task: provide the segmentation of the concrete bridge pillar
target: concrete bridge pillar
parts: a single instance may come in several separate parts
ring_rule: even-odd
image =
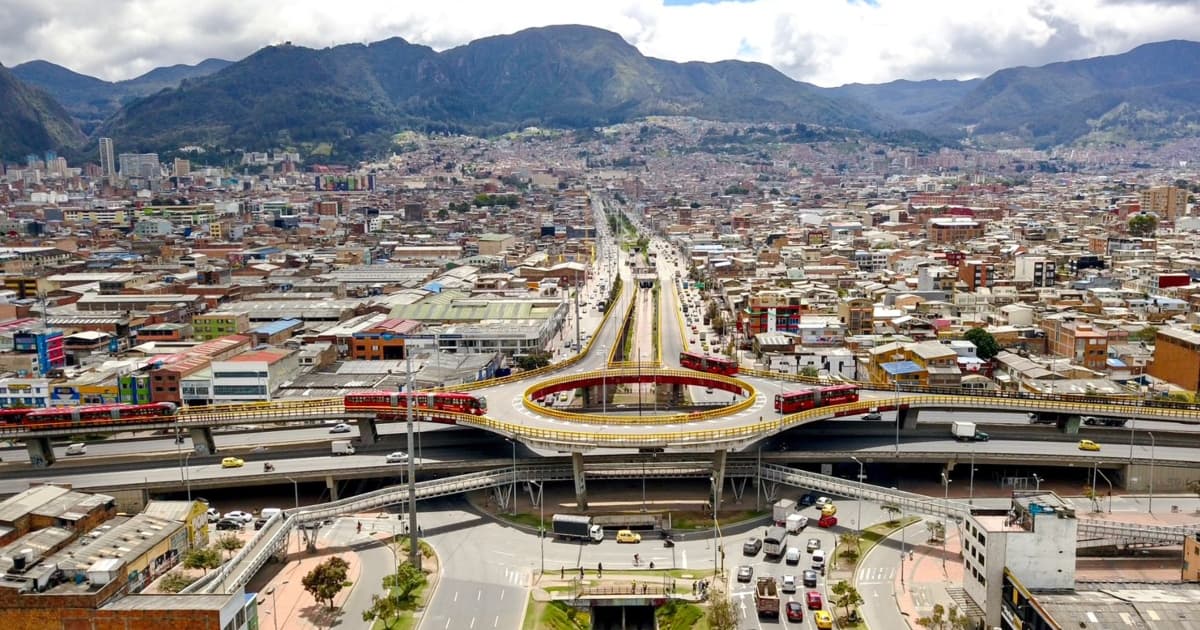
[[[573,476],[576,496],[577,508],[580,512],[588,510],[587,503],[587,497],[586,482],[584,466],[584,461],[582,452],[572,452],[572,460]]]
[[[36,468],[43,468],[51,466],[56,462],[56,457],[50,439],[46,437],[39,437],[37,438],[28,438],[25,440],[30,462]]]
[[[897,411],[897,422],[899,422],[902,430],[915,430],[918,422],[918,411],[910,408],[902,408]]]
[[[671,402],[680,406],[684,401],[684,389],[682,384],[672,384],[670,388],[671,398]]]
[[[590,408],[592,402],[595,398],[595,390],[598,389],[594,386],[581,388],[581,395],[583,408]]]
[[[357,420],[357,424],[359,431],[359,442],[363,445],[371,445],[376,444],[379,440],[379,435],[376,423],[376,419],[368,417]]]
[[[217,453],[217,450],[213,436],[212,429],[208,427],[194,427],[188,429],[189,436],[193,444],[194,450],[197,455],[209,455]]]
[[[714,452],[713,457],[713,473],[711,478],[712,486],[712,496],[714,513],[718,512],[722,502],[723,486],[726,467],[727,450],[721,449]]]
[[[338,485],[338,480],[332,476],[327,476],[325,480],[330,494],[330,501],[336,501],[340,499]]]

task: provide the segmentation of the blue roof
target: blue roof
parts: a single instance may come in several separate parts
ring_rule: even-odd
[[[915,362],[906,360],[886,363],[880,365],[888,374],[895,375],[900,375],[924,372],[924,368]]]
[[[291,328],[302,324],[302,320],[294,319],[286,319],[272,322],[258,326],[248,332],[259,334],[273,335],[287,330]]]

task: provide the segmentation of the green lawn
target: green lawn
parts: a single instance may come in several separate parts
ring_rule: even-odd
[[[588,630],[591,625],[590,615],[586,612],[572,608],[560,602],[540,602],[532,601],[527,609],[525,618],[522,626],[522,630]]]
[[[712,514],[701,512],[672,512],[672,528],[676,530],[701,529],[707,529],[712,527]],[[755,519],[770,513],[767,511],[741,510],[739,511],[727,511],[719,513],[718,523],[723,526]]]
[[[658,608],[656,614],[660,630],[708,630],[708,625],[704,609],[698,606],[677,600],[671,600],[665,605]]]
[[[862,534],[858,541],[858,554],[857,559],[861,560],[871,548],[900,528],[919,522],[921,518],[913,516],[909,516],[897,521],[888,521],[872,525],[863,530]],[[840,559],[845,548],[840,542],[835,549],[834,557]]]

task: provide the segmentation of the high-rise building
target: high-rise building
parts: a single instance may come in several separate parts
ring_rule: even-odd
[[[1141,210],[1156,213],[1163,221],[1173,221],[1186,214],[1188,190],[1171,186],[1163,186],[1148,189],[1141,192]]]
[[[111,138],[103,137],[99,139],[99,148],[101,172],[102,176],[107,184],[111,185],[115,183],[116,174],[114,156],[113,143]]]
[[[161,166],[156,153],[145,153],[141,154],[127,153],[118,155],[118,161],[121,178],[136,178],[153,179],[161,176]]]

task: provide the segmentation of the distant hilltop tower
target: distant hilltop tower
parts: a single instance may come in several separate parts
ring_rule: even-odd
[[[106,184],[113,186],[117,183],[115,182],[116,175],[113,144],[112,138],[103,137],[99,139],[99,149],[101,173]]]

